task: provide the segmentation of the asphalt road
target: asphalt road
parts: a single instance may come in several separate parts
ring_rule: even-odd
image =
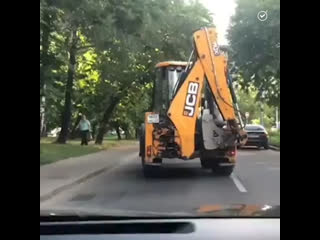
[[[204,205],[225,204],[259,204],[276,205],[280,204],[280,152],[269,150],[243,149],[238,152],[238,163],[233,174],[229,177],[224,177],[214,176],[210,170],[205,170],[201,169],[199,159],[187,161],[165,159],[161,173],[158,178],[150,179],[145,179],[142,174],[140,162],[137,152],[132,152],[132,155],[126,159],[119,159],[119,164],[101,174],[59,194],[51,199],[44,202],[40,203],[40,209],[71,208],[91,208],[116,209],[136,211],[169,212],[182,212],[194,210]]]

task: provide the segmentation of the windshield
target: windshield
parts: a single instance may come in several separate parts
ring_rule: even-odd
[[[172,99],[175,93],[176,87],[177,85],[183,70],[183,68],[179,66],[180,67],[169,67],[168,75],[169,89],[169,100],[173,100]]]
[[[133,215],[146,216],[204,216],[213,217],[217,214],[226,217],[237,214],[253,217],[280,205],[280,0],[120,0],[66,0],[60,1],[40,0],[40,214],[49,214],[56,211],[71,214]]]
[[[154,94],[154,101],[153,110],[160,113],[165,114],[168,109],[169,105],[169,103],[172,99],[173,98],[176,85],[177,84],[183,69],[181,66],[169,66],[167,67],[161,67],[156,69],[156,78],[154,83],[155,85],[154,90],[157,89],[161,89],[161,91],[155,91]]]
[[[155,112],[164,113],[167,108],[169,99],[168,98],[168,83],[166,80],[167,75],[165,69],[161,68],[157,68],[159,69],[156,69],[156,78],[154,82],[154,89],[153,87],[154,95],[154,102],[153,109]]]

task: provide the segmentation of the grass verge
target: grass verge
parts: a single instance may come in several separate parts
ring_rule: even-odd
[[[120,145],[133,143],[136,140],[121,140],[119,141],[115,139],[106,139],[102,145],[95,145],[94,142],[90,142],[88,146],[80,146],[80,140],[72,140],[65,144],[58,144],[54,143],[55,138],[43,138],[40,143],[40,166],[45,164],[49,164],[54,162],[72,157],[76,157],[89,154],[108,149],[108,148]]]
[[[278,132],[270,132],[270,136],[269,143],[272,145],[280,148],[280,131]]]

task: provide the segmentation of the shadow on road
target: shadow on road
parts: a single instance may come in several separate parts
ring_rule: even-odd
[[[245,146],[247,147],[242,147],[239,149],[237,150],[241,152],[242,151],[259,151],[257,152],[261,151],[265,151],[267,149],[261,148],[253,147]]]
[[[160,168],[155,171],[152,177],[147,178],[143,175],[143,171],[141,166],[131,169],[127,169],[127,171],[122,174],[126,174],[127,176],[131,175],[135,175],[136,178],[141,179],[145,179],[149,181],[153,179],[168,179],[172,180],[176,179],[178,180],[182,179],[209,178],[227,178],[222,176],[214,175],[210,169],[201,169],[203,168],[197,166],[193,167],[187,166],[180,166],[183,164],[167,164],[169,165],[163,164]]]

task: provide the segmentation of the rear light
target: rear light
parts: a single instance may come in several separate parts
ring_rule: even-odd
[[[151,155],[151,146],[147,146],[147,156],[150,157]]]
[[[233,150],[230,150],[227,152],[228,156],[232,157],[236,155],[236,149],[231,149]]]

